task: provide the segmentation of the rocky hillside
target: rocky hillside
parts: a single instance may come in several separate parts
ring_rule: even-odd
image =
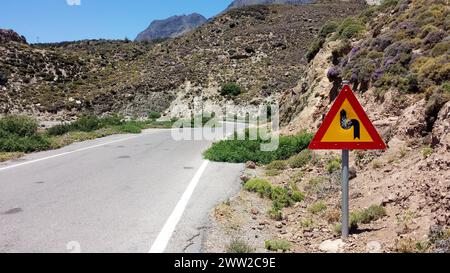
[[[204,24],[207,20],[204,16],[194,13],[189,15],[173,16],[169,18],[162,20],[157,20],[153,21],[147,29],[142,32],[137,36],[136,41],[151,41],[159,39],[174,38],[182,35]]]
[[[44,45],[28,45],[11,41],[0,44],[0,64],[2,77],[0,103],[0,112],[5,113],[29,113],[42,119],[55,118],[69,119],[78,113],[89,112],[100,113],[121,112],[127,115],[144,115],[149,111],[162,111],[169,108],[172,115],[184,115],[192,106],[194,97],[203,96],[205,101],[215,105],[238,104],[244,108],[250,104],[256,104],[295,87],[307,61],[304,57],[310,43],[324,23],[331,18],[354,14],[365,5],[359,1],[350,1],[343,5],[338,1],[326,1],[302,6],[275,5],[267,6],[252,6],[240,9],[234,9],[217,17],[194,31],[180,37],[160,43],[135,43],[127,41],[89,41]],[[243,94],[232,99],[221,96],[219,92],[222,84],[233,81],[242,88]]]
[[[240,8],[247,6],[253,5],[257,5],[278,4],[304,4],[312,2],[312,0],[234,0],[229,6],[227,9]]]
[[[351,153],[350,209],[356,226],[348,241],[339,241],[340,201],[340,152],[327,151],[300,155],[296,161],[264,167],[246,170],[244,181],[254,177],[265,179],[272,184],[287,188],[297,188],[305,194],[304,201],[283,210],[281,219],[271,219],[266,212],[271,208],[270,201],[243,190],[236,198],[218,207],[212,214],[213,224],[206,245],[207,251],[226,251],[233,239],[240,239],[258,251],[266,251],[263,240],[280,240],[289,245],[288,252],[450,252],[450,77],[449,7],[444,0],[400,0],[396,1],[383,1],[381,5],[368,8],[361,15],[325,24],[308,53],[311,61],[293,92],[285,92],[281,103],[285,134],[295,134],[304,130],[315,132],[336,96],[343,80],[349,80],[358,98],[388,146],[387,151],[355,151]]]

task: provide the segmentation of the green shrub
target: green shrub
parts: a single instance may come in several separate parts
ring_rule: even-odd
[[[11,135],[4,137],[0,138],[0,152],[22,152],[26,153],[46,150],[50,148],[50,143],[48,139],[42,135],[37,134],[32,136],[25,136],[23,137],[15,135]]]
[[[265,175],[268,176],[272,177],[277,176],[282,172],[280,170],[276,170],[276,169],[274,170],[266,170]]]
[[[265,248],[270,251],[278,251],[280,250],[284,252],[288,251],[291,249],[291,245],[288,241],[282,240],[266,240],[265,243]]]
[[[261,197],[266,197],[272,199],[272,207],[268,213],[270,217],[275,220],[281,220],[282,216],[281,209],[288,207],[292,205],[297,202],[300,202],[304,200],[304,194],[294,188],[290,189],[285,188],[278,186],[273,186],[269,181],[262,179],[255,178],[250,180],[244,184],[244,189],[248,191],[259,193]]]
[[[305,195],[302,192],[294,190],[291,196],[292,200],[295,202],[301,202],[305,199]]]
[[[46,137],[38,133],[38,125],[35,120],[24,116],[7,116],[0,119],[0,152],[21,152],[25,153],[45,150],[50,147],[50,142]]]
[[[298,154],[291,157],[288,161],[289,165],[293,168],[301,168],[308,164],[312,159],[312,153],[310,150],[306,149],[305,149]]]
[[[74,122],[70,123],[65,123],[58,125],[52,127],[47,129],[47,134],[51,136],[60,136],[66,134],[70,132],[78,131],[85,132],[92,132],[106,127],[113,126],[120,126],[125,124],[122,117],[118,115],[111,115],[100,118],[96,116],[90,115],[84,115]]]
[[[152,111],[150,113],[149,111],[148,118],[151,119],[157,119],[161,118],[161,113]]]
[[[126,133],[137,134],[141,133],[142,132],[141,128],[142,127],[137,124],[133,123],[127,123],[118,127],[120,132]]]
[[[106,116],[100,119],[101,124],[100,127],[114,126],[118,126],[124,124],[124,120],[122,116],[116,114],[112,115]]]
[[[245,190],[258,193],[262,196],[270,197],[272,193],[272,186],[269,181],[261,179],[255,178],[254,178],[245,183],[244,188]]]
[[[357,231],[358,227],[358,220],[356,214],[352,213],[350,214],[349,225],[349,229],[350,233],[353,233]],[[333,230],[335,233],[340,234],[342,230],[342,224],[340,223],[338,223],[334,225]]]
[[[284,160],[277,160],[268,164],[266,167],[267,170],[282,170],[286,169],[288,165],[286,161]]]
[[[325,183],[324,179],[320,177],[315,177],[317,178],[311,178],[305,186],[305,190],[310,193],[319,194],[324,191],[325,187]]]
[[[73,128],[78,131],[87,132],[91,132],[101,128],[102,126],[101,120],[97,116],[88,115],[84,116],[83,116],[76,121],[77,122],[72,123]]]
[[[313,214],[317,214],[324,211],[328,207],[321,201],[319,201],[311,205],[307,210]]]
[[[73,130],[73,128],[71,124],[60,124],[49,128],[46,130],[48,135],[53,136],[60,136],[65,134]]]
[[[211,148],[204,152],[204,157],[209,160],[218,162],[243,163],[250,161],[263,164],[268,164],[273,161],[278,160],[285,160],[293,155],[298,153],[308,146],[312,138],[312,134],[303,134],[295,136],[281,136],[279,139],[279,144],[277,149],[273,151],[261,151],[261,144],[267,143],[260,138],[256,140],[251,140],[247,139],[243,140],[233,139],[220,141],[213,144]]]
[[[314,223],[312,219],[310,218],[306,218],[308,219],[302,219],[300,222],[300,226],[303,228],[310,228],[312,227]]]
[[[226,252],[229,253],[233,254],[252,253],[256,250],[255,249],[251,247],[248,243],[240,239],[233,239],[230,243],[226,248]]]
[[[394,7],[398,4],[398,0],[382,0],[380,4],[379,9],[384,10],[388,8]]]
[[[7,135],[15,135],[21,137],[33,136],[37,133],[38,125],[35,120],[28,117],[22,116],[7,116],[0,119],[0,137]]]
[[[314,40],[309,47],[309,48],[305,56],[309,63],[310,62],[311,62],[319,52],[325,42],[325,40],[324,39],[319,37]]]
[[[273,202],[274,207],[280,209],[291,206],[294,202],[289,194],[288,190],[285,188],[278,186],[274,186],[276,187],[272,187],[272,191],[270,197]]]
[[[337,30],[337,32],[341,38],[347,39],[359,37],[359,35],[365,31],[365,27],[363,23],[359,20],[357,18],[351,17],[347,17],[340,25]]]
[[[242,88],[237,84],[233,82],[229,82],[231,83],[226,83],[221,87],[220,94],[223,96],[237,96],[241,94],[242,92]]]
[[[326,168],[327,172],[331,174],[335,172],[336,171],[341,169],[342,160],[339,158],[335,158],[327,162]]]
[[[327,21],[322,27],[319,32],[319,37],[323,38],[327,38],[328,35],[336,31],[339,25],[339,23],[335,21]]]
[[[273,207],[268,211],[268,213],[269,217],[274,220],[277,221],[281,221],[283,218],[281,210],[277,208]]]
[[[450,44],[448,41],[444,41],[444,42],[437,43],[433,48],[431,52],[431,53],[433,57],[437,57],[445,54],[449,55],[450,53]]]
[[[384,208],[378,205],[373,205],[368,208],[357,212],[353,214],[353,218],[352,220],[357,223],[367,224],[377,220],[385,216],[386,216],[386,212]]]
[[[428,147],[424,147],[422,150],[423,157],[425,157],[425,158],[429,156],[433,153],[433,149],[431,147],[427,146]]]

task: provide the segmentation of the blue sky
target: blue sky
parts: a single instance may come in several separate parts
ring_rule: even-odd
[[[39,37],[39,42],[54,42],[101,38],[112,39],[122,39],[126,37],[134,39],[138,33],[146,28],[152,20],[165,18],[174,15],[186,14],[197,12],[208,18],[217,14],[226,8],[233,0],[101,0],[1,0],[2,15],[0,17],[0,28],[12,29],[25,36],[30,43],[36,43]]]

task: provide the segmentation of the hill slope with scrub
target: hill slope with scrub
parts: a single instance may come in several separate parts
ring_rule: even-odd
[[[0,42],[0,89],[0,112],[4,114],[11,113],[28,114],[44,119],[57,119],[69,120],[81,113],[103,114],[108,113],[121,113],[127,116],[142,116],[151,111],[162,112],[168,108],[175,115],[183,115],[189,109],[170,107],[173,101],[191,108],[194,98],[202,96],[213,104],[222,105],[228,101],[245,106],[256,104],[295,86],[299,76],[307,63],[304,57],[308,45],[324,22],[331,18],[353,14],[365,5],[360,1],[350,1],[343,5],[338,1],[319,1],[306,5],[260,5],[231,10],[214,18],[194,31],[177,38],[149,43],[137,43],[129,41],[84,41],[67,43],[30,45],[16,40],[8,40]],[[238,94],[226,97],[220,95],[221,87],[229,82],[240,86]]]
[[[388,146],[387,151],[353,151],[350,156],[351,174],[350,186],[351,236],[347,241],[339,241],[341,161],[339,151],[308,152],[304,151],[290,159],[257,166],[249,163],[242,178],[244,185],[254,185],[256,178],[263,189],[262,193],[245,186],[238,196],[218,206],[211,215],[212,223],[205,245],[206,251],[222,251],[233,252],[243,249],[254,251],[325,252],[450,252],[450,158],[449,21],[450,9],[446,1],[398,0],[386,0],[378,6],[368,7],[359,15],[324,24],[307,52],[308,66],[294,89],[283,94],[280,105],[283,135],[296,135],[305,131],[315,132],[338,93],[344,80],[349,81],[356,95]],[[285,189],[286,201],[297,191],[304,195],[302,201],[279,207],[271,193],[275,187]],[[281,248],[272,248],[273,242]]]

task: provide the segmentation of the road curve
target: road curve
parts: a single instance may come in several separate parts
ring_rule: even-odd
[[[167,244],[163,249],[169,252],[200,252],[201,230],[207,223],[208,212],[219,202],[225,200],[239,189],[239,175],[243,167],[241,164],[208,163],[202,172],[189,199],[183,208],[181,217],[167,241],[160,235],[164,227],[167,232],[168,220],[180,204],[180,200],[204,163],[201,154],[213,141],[207,140],[174,140],[171,134],[172,130],[147,130],[141,135],[118,135],[71,145],[58,150],[32,154],[19,161],[5,163],[0,165],[0,252],[81,252],[88,253],[121,252],[144,253],[149,252],[157,238]],[[207,129],[184,129],[194,131]]]

